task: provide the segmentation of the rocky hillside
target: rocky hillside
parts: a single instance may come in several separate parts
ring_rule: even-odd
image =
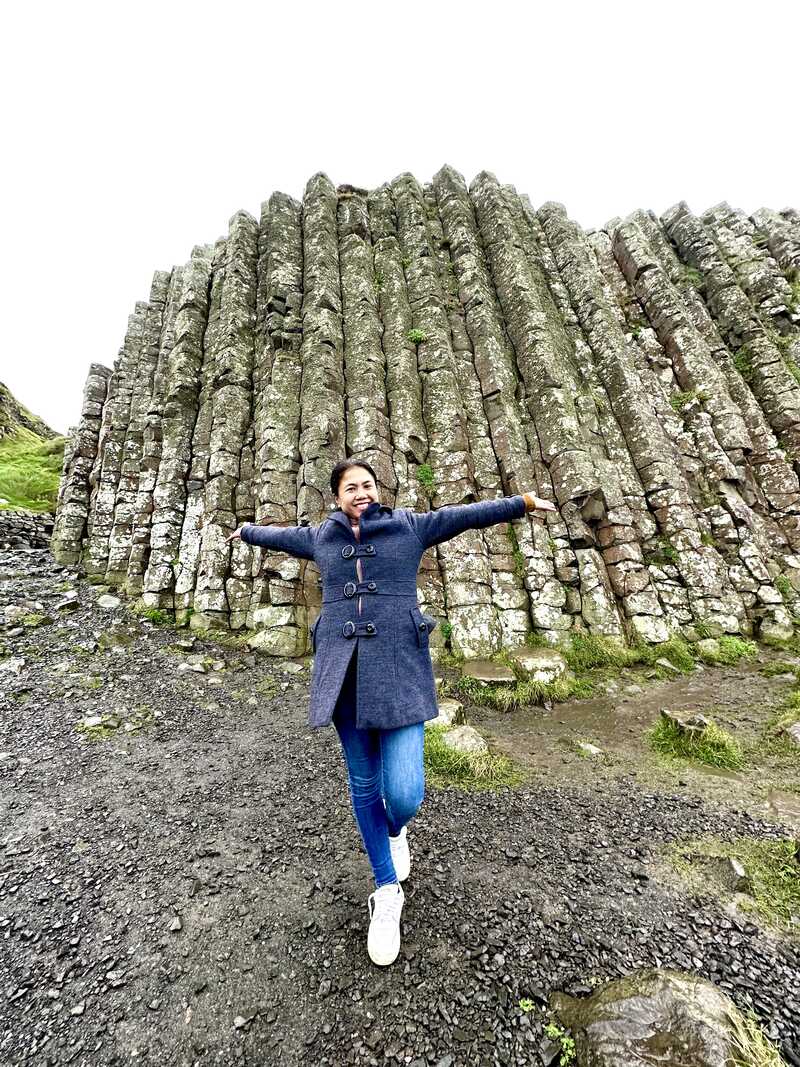
[[[65,439],[20,404],[5,385],[0,381],[0,512],[54,512],[60,473],[62,468]],[[0,525],[0,540],[11,518],[5,516]]]
[[[21,428],[43,439],[51,439],[60,436],[47,425],[42,419],[32,414],[18,402],[6,386],[0,381],[0,440],[8,436],[17,435]]]
[[[305,649],[309,611],[320,602],[314,566],[224,540],[242,521],[318,523],[330,506],[329,471],[343,455],[367,459],[376,468],[384,501],[421,510],[531,489],[556,501],[559,513],[464,535],[428,552],[419,577],[426,609],[448,620],[451,644],[469,657],[520,643],[531,628],[553,641],[576,629],[657,643],[678,632],[691,639],[724,632],[789,637],[800,578],[800,215],[763,209],[751,217],[723,203],[698,216],[681,202],[660,217],[644,210],[585,233],[556,202],[535,208],[528,198],[484,171],[470,183],[447,165],[426,185],[405,173],[371,192],[312,176],[300,202],[278,192],[263,204],[259,220],[242,211],[232,215],[227,236],[194,248],[187,264],[155,274],[149,301],[137,303],[113,370],[93,364],[86,383],[81,422],[66,453],[52,546],[58,560],[84,562],[87,572],[199,627],[215,624],[263,629],[263,648],[290,655]]]

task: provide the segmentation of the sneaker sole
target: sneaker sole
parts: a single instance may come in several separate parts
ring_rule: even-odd
[[[398,958],[400,947],[399,942],[392,955],[390,952],[383,956],[376,953],[375,956],[368,946],[368,954],[372,962],[379,966],[387,966],[392,964]]]

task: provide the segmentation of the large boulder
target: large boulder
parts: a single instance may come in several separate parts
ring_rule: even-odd
[[[587,999],[577,999],[558,992],[551,997],[551,1006],[575,1040],[576,1061],[584,1067],[710,1067],[728,1067],[734,1062],[744,1067],[757,1067],[756,1061],[748,1057],[735,1036],[744,1030],[744,1020],[733,1002],[710,982],[698,976],[674,971],[648,970],[608,983]]]

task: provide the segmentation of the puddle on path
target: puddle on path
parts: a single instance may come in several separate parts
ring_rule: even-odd
[[[775,789],[771,789],[768,794],[766,802],[766,808],[770,817],[792,825],[800,830],[800,795]]]

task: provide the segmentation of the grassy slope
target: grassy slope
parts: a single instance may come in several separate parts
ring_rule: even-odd
[[[0,503],[0,510],[25,509],[36,512],[54,512],[66,438],[56,434],[41,420],[19,404],[4,385],[0,382],[0,498],[7,503]]]

